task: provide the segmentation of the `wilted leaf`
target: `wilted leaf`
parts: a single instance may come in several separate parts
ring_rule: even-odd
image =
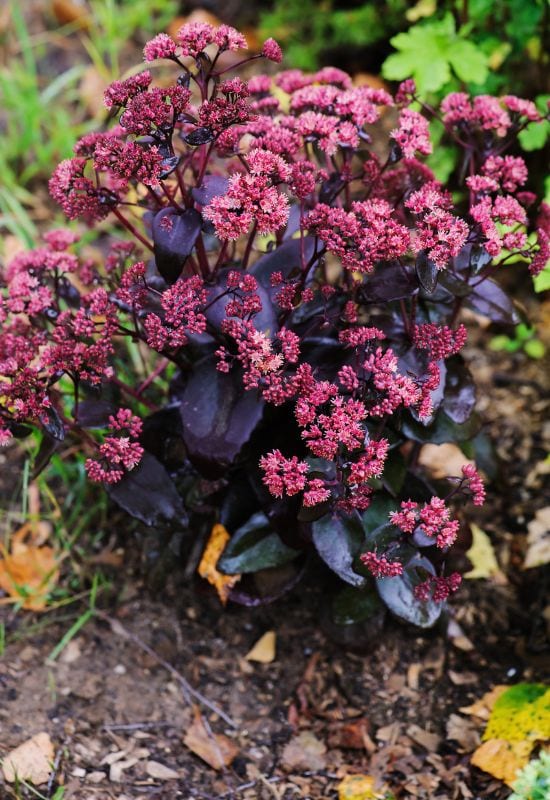
[[[179,778],[181,774],[159,762],[152,760],[146,761],[145,767],[147,774],[151,777],[157,780],[175,780]]]
[[[237,755],[239,751],[235,743],[225,735],[212,733],[208,730],[199,711],[196,711],[193,723],[186,733],[183,742],[189,749],[214,769],[220,770],[224,767],[229,766]]]
[[[41,732],[29,739],[7,754],[3,761],[2,770],[6,781],[10,783],[23,780],[38,786],[47,782],[52,770],[52,765],[54,758],[54,748],[48,733]]]
[[[268,631],[259,639],[245,657],[246,660],[262,663],[270,663],[275,660],[276,648],[276,635],[274,631]]]
[[[31,524],[27,523],[12,536],[10,552],[0,545],[0,587],[10,596],[0,602],[19,602],[24,609],[39,611],[45,608],[49,594],[58,581],[60,557],[51,546],[40,546]]]
[[[239,581],[241,576],[238,574],[229,576],[218,571],[217,564],[230,538],[229,534],[223,525],[215,524],[212,529],[211,533],[197,570],[199,575],[207,580],[210,584],[214,586],[222,603],[226,604],[231,590],[235,584]]]
[[[498,564],[489,536],[480,528],[475,524],[471,524],[473,543],[466,555],[473,565],[473,569],[464,574],[464,578],[470,579],[491,578],[498,577],[502,583],[505,578]]]
[[[463,713],[472,715],[484,720],[488,720],[492,710],[499,696],[509,688],[507,685],[496,685],[493,689],[486,693],[478,700],[470,706],[461,707],[459,710]]]

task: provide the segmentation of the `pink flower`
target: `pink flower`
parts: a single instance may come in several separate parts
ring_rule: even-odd
[[[403,573],[403,566],[401,562],[397,561],[389,561],[384,555],[380,556],[375,552],[367,552],[360,555],[360,559],[367,567],[371,573],[375,578],[390,578],[398,576]]]
[[[196,58],[203,52],[208,45],[214,43],[215,34],[215,30],[213,26],[207,23],[199,22],[190,22],[181,26],[176,35],[177,40],[181,47],[181,52],[183,56],[188,56]]]
[[[278,43],[272,38],[269,38],[265,41],[264,41],[261,53],[264,57],[276,63],[281,63],[283,58],[283,54],[281,49]]]
[[[215,31],[214,38],[214,42],[222,51],[227,50],[235,51],[241,49],[247,49],[248,45],[245,37],[233,27],[223,24]]]
[[[399,119],[399,127],[391,132],[390,135],[396,142],[399,146],[403,154],[407,158],[413,158],[416,152],[418,152],[424,155],[429,155],[432,151],[432,146],[430,141],[429,126],[428,121],[419,113],[406,108],[400,112]]]
[[[415,597],[419,600],[425,602],[431,598],[436,602],[442,602],[446,600],[450,594],[457,591],[461,583],[462,579],[459,573],[452,573],[449,577],[443,577],[431,576],[421,583],[416,586],[414,590]]]
[[[462,472],[464,477],[468,483],[468,487],[472,495],[472,501],[474,505],[479,506],[483,505],[485,501],[486,495],[485,489],[483,481],[476,468],[475,465],[467,464],[462,467]]]
[[[289,210],[287,198],[273,187],[267,177],[260,175],[235,175],[230,178],[227,193],[216,197],[203,211],[203,215],[213,223],[220,238],[229,240],[236,239],[247,233],[251,225],[255,223],[260,234],[272,233],[285,225],[288,219]]]
[[[291,496],[305,489],[306,483],[306,476],[309,468],[305,461],[299,461],[297,457],[285,458],[277,448],[270,453],[260,458],[260,466],[264,473],[263,481],[273,496],[282,498],[285,493]]]
[[[463,323],[455,330],[444,325],[440,326],[433,323],[425,323],[414,327],[413,336],[414,343],[417,347],[428,351],[430,360],[440,360],[445,359],[459,352],[466,342],[467,336],[467,331]]]
[[[170,59],[175,56],[176,50],[176,45],[170,36],[164,33],[160,33],[152,39],[147,42],[143,50],[144,56],[144,60],[148,62],[163,58]]]

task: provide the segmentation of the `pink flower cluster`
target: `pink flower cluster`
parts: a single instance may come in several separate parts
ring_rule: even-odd
[[[304,491],[303,502],[306,507],[316,505],[327,500],[330,496],[330,491],[325,487],[320,479],[308,479],[307,474],[309,467],[305,461],[299,461],[297,457],[285,458],[279,450],[275,450],[260,459],[260,466],[264,472],[263,482],[274,497],[282,497],[285,493],[290,496]]]
[[[401,562],[397,561],[390,561],[385,555],[379,555],[373,551],[361,554],[360,559],[369,570],[373,577],[378,578],[389,578],[396,577],[403,574],[403,566]]]
[[[113,435],[106,436],[102,444],[98,448],[98,457],[87,459],[85,465],[86,470],[91,480],[111,484],[119,482],[126,472],[134,469],[140,462],[144,452],[142,446],[135,440],[140,435],[142,428],[142,420],[132,414],[130,409],[120,408],[115,416],[109,416],[109,429]]]
[[[401,503],[401,511],[391,512],[389,521],[403,532],[411,534],[418,528],[427,536],[434,539],[437,547],[441,549],[450,547],[456,539],[459,528],[459,521],[451,519],[451,513],[444,500],[438,497],[432,497],[430,501],[421,507],[414,501],[405,501]]]
[[[460,574],[456,572],[446,577],[440,576],[430,576],[423,582],[415,586],[414,593],[415,597],[419,600],[425,602],[431,599],[436,602],[444,602],[453,593],[457,591],[461,584],[462,578]]]
[[[422,188],[411,194],[405,204],[418,218],[412,244],[413,250],[418,253],[424,251],[440,270],[447,267],[451,258],[456,257],[466,242],[469,232],[468,224],[463,220],[453,215],[449,210],[452,206],[452,200],[448,194],[441,191],[438,185],[434,183],[426,183]]]

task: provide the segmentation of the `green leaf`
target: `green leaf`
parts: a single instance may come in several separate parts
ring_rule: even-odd
[[[541,272],[534,279],[534,288],[537,293],[549,290],[550,288],[550,264],[545,267],[545,269]]]
[[[218,569],[222,572],[228,574],[234,574],[256,572],[262,569],[280,566],[292,560],[299,554],[298,550],[288,547],[270,527],[266,516],[260,512],[251,517],[248,522],[234,533],[217,564]]]
[[[535,359],[539,359],[543,358],[546,352],[546,349],[544,345],[539,339],[534,338],[524,343],[524,351],[530,358]]]
[[[464,39],[457,39],[453,44],[448,55],[450,64],[459,79],[465,82],[470,83],[482,84],[486,80],[488,72],[487,56],[471,42]]]
[[[398,617],[419,627],[428,628],[433,626],[441,614],[442,604],[436,603],[431,599],[425,602],[419,601],[414,595],[414,588],[425,579],[425,572],[433,576],[435,572],[433,565],[425,556],[416,555],[405,567],[402,575],[392,578],[382,578],[376,579],[376,585],[380,596],[390,611]]]
[[[313,523],[313,541],[318,553],[328,567],[347,583],[353,586],[360,587],[365,585],[366,579],[354,570],[353,565],[355,560],[364,549],[364,534],[361,522],[357,516],[343,518],[329,514]]]
[[[527,127],[518,134],[519,141],[523,150],[528,151],[532,151],[542,149],[545,145],[550,135],[550,122],[546,120],[539,122],[530,122]]]

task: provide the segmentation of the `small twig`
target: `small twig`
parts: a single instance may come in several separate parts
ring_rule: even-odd
[[[197,690],[192,687],[185,677],[168,662],[159,656],[154,650],[135,634],[128,630],[117,620],[105,613],[96,609],[94,613],[99,618],[108,623],[114,633],[132,642],[153,658],[171,674],[178,682],[182,688],[185,700],[190,705],[192,705],[192,697],[199,703],[215,713],[229,725],[234,728],[238,727],[237,723],[230,717],[216,704],[207,698]]]
[[[173,727],[175,723],[166,721],[161,721],[157,722],[140,722],[124,724],[106,724],[102,726],[102,729],[106,731],[128,731],[144,729],[154,729],[164,727]]]

